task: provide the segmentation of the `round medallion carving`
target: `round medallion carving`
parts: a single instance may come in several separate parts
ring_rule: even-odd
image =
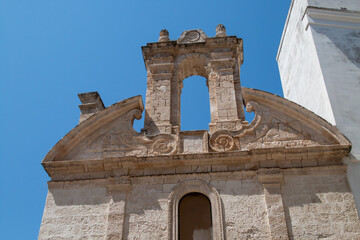
[[[225,151],[229,151],[233,149],[235,144],[233,138],[228,131],[217,131],[219,132],[215,132],[210,138],[210,140],[209,142],[210,146],[213,150],[221,152]]]
[[[172,135],[162,134],[160,134],[153,138],[154,142],[151,147],[151,151],[155,154],[172,154],[176,152],[177,141],[176,140]]]
[[[187,41],[191,42],[195,42],[200,39],[200,33],[198,31],[194,30],[192,31],[187,32],[185,37]]]

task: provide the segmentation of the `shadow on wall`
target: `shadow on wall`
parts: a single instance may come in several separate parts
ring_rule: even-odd
[[[339,28],[332,28],[320,26],[313,26],[312,29],[318,34],[327,36],[323,39],[320,39],[327,44],[317,46],[318,48],[327,47],[333,48],[334,45],[339,51],[341,51],[344,56],[344,61],[350,60],[359,70],[360,68],[360,30],[349,29]],[[342,59],[334,59],[338,61]],[[327,41],[327,39],[331,41]],[[320,53],[323,51],[319,51]]]
[[[93,214],[97,211],[107,214],[101,209],[107,209],[111,200],[115,203],[126,200],[124,224],[124,236],[129,236],[130,227],[138,216],[143,221],[136,224],[149,224],[153,227],[157,227],[157,223],[167,221],[167,203],[171,190],[176,184],[133,185],[127,197],[122,193],[109,194],[105,187],[80,187],[54,188],[49,190],[53,197],[55,206],[51,206],[51,198],[47,203],[55,215],[59,213],[74,215],[74,211],[80,211],[85,215]],[[347,207],[353,203],[352,195],[348,186],[345,175],[341,174],[327,175],[285,175],[282,187],[282,196],[286,220],[290,236],[295,236],[299,227],[299,219],[306,224],[310,223],[328,221],[340,214],[347,218],[351,217],[347,211]],[[209,181],[220,193],[222,204],[224,227],[228,228],[225,234],[233,228],[235,229],[238,221],[262,218],[267,206],[263,205],[264,197],[263,188],[254,171],[253,176],[242,180]],[[242,234],[252,236],[257,232],[261,232],[262,224],[242,229]],[[239,212],[235,223],[225,213]],[[183,175],[183,180],[194,179],[194,175]],[[210,174],[196,174],[198,179],[202,175],[206,178]],[[166,226],[162,226],[161,232],[166,232]],[[149,210],[153,219],[149,219]],[[100,206],[92,209],[91,205]],[[76,206],[70,209],[66,206]],[[258,211],[259,207],[263,211]]]
[[[356,212],[352,213],[348,212],[349,206],[353,205],[353,198],[348,185],[345,175],[317,175],[313,176],[290,176],[284,177],[284,182],[282,188],[282,196],[285,215],[289,235],[291,240],[296,236],[308,234],[308,238],[312,236],[311,234],[316,234],[312,237],[320,236],[327,237],[338,234],[338,229],[328,229],[331,224],[333,219],[338,220],[340,215],[346,219],[353,217]],[[316,226],[317,230],[310,230]]]

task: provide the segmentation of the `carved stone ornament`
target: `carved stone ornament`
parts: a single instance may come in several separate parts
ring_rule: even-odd
[[[75,128],[54,146],[43,161],[56,160],[63,160],[70,159],[74,160],[93,159],[99,159],[111,157],[140,156],[174,154],[177,150],[177,136],[168,134],[160,134],[152,136],[146,136],[133,130],[133,123],[134,119],[140,119],[143,108],[141,97],[137,96],[120,102],[111,106],[86,120]]]
[[[166,29],[162,29],[160,32],[158,42],[165,42],[170,41],[169,34],[169,33]]]
[[[197,30],[188,30],[183,32],[177,41],[178,44],[187,44],[192,43],[205,42],[205,40],[207,37],[205,33],[200,29],[195,29]]]
[[[302,107],[285,99],[272,94],[257,90],[242,88],[242,92],[247,112],[255,112],[255,116],[249,125],[245,123],[235,130],[221,130],[215,131],[206,139],[200,140],[209,145],[209,149],[205,152],[223,152],[270,148],[288,148],[330,146],[340,145],[345,147],[350,146],[350,142],[333,126],[313,113]],[[181,133],[171,134],[162,133],[151,135],[147,135],[136,132],[133,128],[133,119],[140,119],[143,108],[141,96],[126,99],[107,108],[86,119],[71,131],[52,148],[42,162],[58,161],[97,160],[111,158],[118,158],[132,156],[138,157],[179,154],[181,143],[178,141],[183,141]],[[216,78],[218,74],[214,73],[209,76],[210,83],[212,78]]]
[[[226,30],[224,25],[222,24],[218,24],[216,28],[216,33],[215,37],[224,37],[228,36],[226,34]]]
[[[347,139],[332,126],[328,123],[304,108],[296,104],[275,95],[258,90],[242,88],[244,99],[246,103],[246,112],[255,112],[255,116],[250,124],[243,124],[240,129],[233,131],[220,130],[211,134],[209,140],[209,146],[213,151],[220,152],[266,148],[282,147],[287,148],[301,147],[340,144],[348,144]]]
[[[216,151],[222,152],[225,151],[229,151],[233,150],[235,143],[234,144],[234,139],[231,135],[231,132],[226,130],[220,130],[211,135],[209,143],[211,148]]]
[[[155,154],[153,155],[166,154],[173,154],[176,152],[177,146],[177,139],[175,136],[166,134],[160,134],[158,135],[157,135],[152,139],[154,142],[151,147],[151,153]]]

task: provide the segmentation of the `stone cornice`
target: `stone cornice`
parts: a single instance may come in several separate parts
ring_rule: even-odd
[[[210,166],[211,171],[217,172],[217,166],[221,166],[223,171],[232,171],[234,166],[241,169],[248,170],[254,170],[264,168],[297,168],[336,165],[343,165],[342,161],[343,157],[347,156],[350,150],[350,145],[333,145],[331,146],[288,148],[252,149],[253,150],[216,153],[179,154],[175,155],[138,157],[107,158],[95,160],[73,160],[46,162],[42,163],[49,176],[54,180],[96,179],[101,178],[119,176],[130,176],[134,175],[138,176],[147,175],[162,175],[161,169],[165,169],[172,168],[175,174],[177,168],[196,165],[199,166]],[[145,174],[144,169],[158,169],[153,173]],[[185,170],[180,173],[190,173],[194,172],[191,167]]]
[[[308,16],[313,19],[306,24],[306,30],[309,25],[320,25],[332,27],[348,28],[359,29],[360,19],[360,11],[354,11],[346,9],[338,9],[318,7],[312,6],[308,6],[305,10],[302,16],[304,16],[298,21],[304,20],[305,16]],[[296,1],[292,0],[288,13],[284,28],[282,34],[279,46],[276,57],[277,62],[282,49],[283,44],[288,28],[289,22],[292,16],[293,7],[295,2]],[[323,23],[314,21],[314,19],[318,20],[328,21]]]
[[[312,25],[332,27],[340,28],[344,28],[360,30],[360,11],[352,11],[345,9],[335,9],[323,8],[308,6],[304,14],[303,19],[307,16],[309,17],[306,25],[306,29]]]
[[[195,45],[199,48],[199,46],[203,46],[205,48],[210,48],[231,47],[235,47],[234,54],[240,56],[240,62],[243,63],[243,41],[241,38],[237,38],[237,36],[225,36],[227,37],[222,37],[206,38],[204,42],[199,42],[184,44],[179,43],[176,41],[159,42],[147,43],[147,46],[141,46],[144,59],[148,59],[150,55],[151,56],[156,54],[163,53],[171,54],[172,51],[182,51],[186,52],[187,51],[192,52]]]

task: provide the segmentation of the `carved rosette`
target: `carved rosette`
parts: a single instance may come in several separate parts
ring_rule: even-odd
[[[221,130],[223,131],[218,131],[211,135],[209,140],[209,144],[212,150],[220,152],[230,151],[234,149],[235,143],[234,138],[232,137],[230,132],[225,130]]]
[[[177,139],[172,135],[163,134],[159,134],[153,138],[154,143],[151,145],[151,149],[150,150],[152,154],[157,155],[168,155],[176,153],[177,149]]]

